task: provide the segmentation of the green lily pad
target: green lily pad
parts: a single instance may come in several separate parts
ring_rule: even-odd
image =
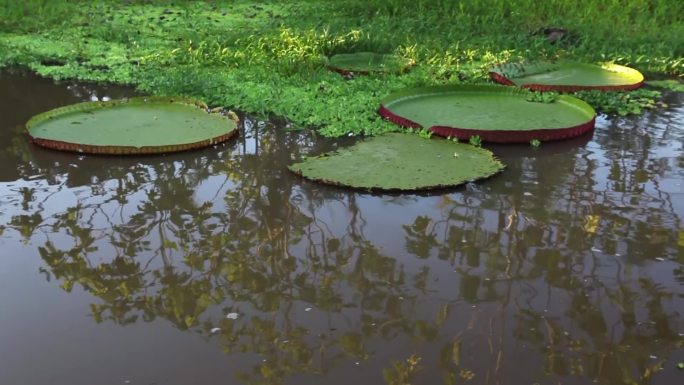
[[[558,62],[507,63],[494,67],[490,72],[490,77],[495,81],[507,85],[513,85],[538,91],[557,91],[570,92],[595,89],[609,91],[637,89],[644,84],[644,76],[638,71],[628,67],[609,63],[598,65],[568,61],[560,61]]]
[[[518,88],[488,85],[458,85],[454,86],[437,86],[407,89],[391,94],[382,100],[379,113],[389,120],[406,127],[425,128],[438,135],[456,137],[467,140],[472,136],[478,136],[486,142],[528,142],[534,139],[544,141],[568,138],[578,136],[593,130],[596,114],[592,107],[580,99],[564,95],[551,98],[540,98],[532,92]]]
[[[343,74],[354,73],[366,74],[375,72],[390,73],[401,73],[409,68],[414,64],[411,60],[390,54],[384,54],[369,52],[358,52],[356,53],[338,54],[330,57],[327,64],[328,68]]]
[[[504,167],[488,150],[441,139],[425,139],[415,135],[393,133],[366,139],[352,146],[327,154],[307,159],[289,166],[290,170],[308,179],[323,183],[368,190],[389,191],[409,191],[435,189],[456,186],[470,181],[488,177],[500,172]]]
[[[26,126],[30,137],[35,144],[53,149],[86,153],[107,154],[144,154],[173,152],[204,147],[228,140],[237,133],[237,118],[231,118],[215,113],[210,113],[203,103],[193,100],[158,97],[141,97],[118,100],[80,103],[55,109],[36,115],[27,122]]]

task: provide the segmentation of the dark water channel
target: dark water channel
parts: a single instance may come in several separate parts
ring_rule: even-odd
[[[57,106],[89,99],[130,95],[128,90],[80,84],[57,84],[22,72],[0,72],[0,384],[25,385],[193,384],[402,385],[414,359],[413,385],[490,384],[512,385],[553,384],[682,384],[684,373],[675,367],[684,357],[684,96],[669,96],[670,108],[632,119],[600,120],[594,135],[563,143],[492,148],[509,167],[500,176],[459,189],[428,195],[371,195],[317,185],[292,177],[285,167],[294,157],[335,145],[300,132],[287,132],[277,124],[246,119],[240,138],[224,146],[174,155],[128,158],[82,156],[41,149],[28,144],[22,126],[31,115]]]

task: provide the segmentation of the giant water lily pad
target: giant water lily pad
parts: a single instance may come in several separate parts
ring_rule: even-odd
[[[556,96],[545,101],[536,101],[542,98],[533,98],[540,95],[526,90],[510,87],[486,85],[457,85],[455,86],[436,86],[408,89],[391,94],[382,100],[379,113],[389,120],[407,127],[425,128],[436,134],[447,137],[456,137],[467,140],[473,136],[478,136],[486,142],[528,142],[533,139],[544,141],[561,139],[578,136],[594,129],[595,113],[592,107],[582,100],[564,95]]]
[[[513,85],[538,91],[557,91],[570,92],[595,89],[609,91],[637,89],[643,85],[644,77],[638,70],[615,64],[606,64],[598,65],[565,61],[553,62],[507,63],[494,67],[490,72],[490,77],[495,81],[507,85]]]
[[[338,54],[330,57],[327,64],[328,68],[343,74],[354,73],[359,73],[366,74],[375,72],[394,73],[404,72],[414,64],[411,60],[390,54],[384,54],[369,52],[358,52],[354,53]]]
[[[396,191],[409,191],[442,188],[456,186],[472,180],[489,177],[501,171],[504,167],[488,150],[465,144],[461,144],[441,139],[425,139],[415,135],[393,133],[366,139],[350,147],[299,162],[289,166],[290,170],[308,179],[329,184],[369,190]]]
[[[214,113],[209,113],[203,103],[191,100],[157,97],[142,97],[109,101],[80,103],[51,110],[35,116],[27,122],[26,127],[33,142],[38,145],[59,150],[101,154],[143,154],[173,152],[203,147],[225,141],[237,133],[237,119]]]

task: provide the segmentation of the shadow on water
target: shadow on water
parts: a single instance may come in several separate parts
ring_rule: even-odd
[[[58,84],[21,72],[0,73],[0,247],[8,251],[0,257],[0,360],[0,383],[35,384],[192,384],[405,384],[674,384],[682,378],[675,365],[684,359],[684,185],[684,112],[682,96],[671,96],[671,108],[635,119],[601,120],[594,135],[534,149],[528,146],[492,147],[508,166],[501,176],[459,189],[428,195],[371,195],[317,185],[291,176],[285,165],[303,154],[317,153],[348,142],[321,141],[309,132],[287,132],[278,124],[246,118],[238,140],[205,150],[170,155],[125,158],[84,156],[39,149],[28,144],[21,125],[33,114],[75,101],[131,95],[131,90],[82,84]],[[413,355],[421,360],[416,366],[406,360]]]

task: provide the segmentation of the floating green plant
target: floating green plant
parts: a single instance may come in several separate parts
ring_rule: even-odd
[[[596,89],[605,91],[630,90],[643,86],[644,76],[638,71],[631,68],[610,63],[598,65],[568,61],[552,62],[506,63],[493,67],[490,71],[490,77],[497,82],[507,85],[514,85],[538,91],[562,91],[567,92]]]
[[[311,157],[289,166],[290,170],[308,179],[329,184],[369,190],[410,191],[452,187],[470,181],[488,177],[501,171],[504,167],[493,155],[490,151],[465,144],[460,144],[441,139],[424,139],[417,135],[393,133],[366,139],[350,147],[315,157]]]
[[[607,114],[623,116],[641,114],[643,110],[655,108],[661,96],[660,92],[656,90],[642,89],[627,92],[614,91],[610,92],[595,90],[574,92],[573,95],[585,101],[601,112]]]
[[[675,80],[671,79],[665,80],[656,80],[645,82],[649,86],[664,89],[676,92],[684,92],[684,84],[680,81]]]
[[[142,154],[172,152],[205,147],[228,140],[237,133],[237,116],[231,113],[227,117],[217,113],[210,113],[202,102],[186,99],[155,97],[140,97],[128,99],[80,103],[51,110],[35,116],[27,122],[26,127],[33,142],[41,146],[59,150],[104,154]]]
[[[547,140],[563,139],[580,135],[594,129],[595,111],[584,101],[570,96],[552,94],[547,96],[513,87],[489,85],[451,85],[411,88],[398,91],[382,99],[379,114],[393,122],[406,127],[429,129],[432,133],[445,137],[456,137],[466,140],[477,135],[482,141],[493,142],[528,142],[532,139]]]
[[[353,73],[359,73],[364,74],[376,72],[389,73],[397,73],[404,72],[414,64],[412,60],[404,58],[391,54],[384,54],[369,52],[359,52],[355,53],[350,53],[338,54],[330,57],[327,63],[328,68],[344,74]]]
[[[474,135],[469,138],[469,144],[476,147],[481,147],[483,142],[481,137],[478,135]]]
[[[531,91],[526,98],[527,101],[541,103],[552,103],[557,100],[558,94],[554,92],[535,92]]]

